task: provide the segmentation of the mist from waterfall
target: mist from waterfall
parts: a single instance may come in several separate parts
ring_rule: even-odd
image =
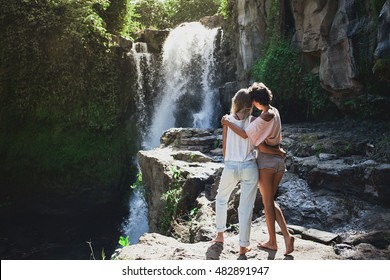
[[[159,146],[159,140],[163,132],[172,127],[185,127],[208,128],[212,127],[212,121],[217,90],[214,84],[215,74],[215,70],[214,51],[218,28],[209,29],[198,22],[192,22],[183,24],[171,31],[164,44],[161,71],[161,75],[162,79],[160,85],[161,95],[155,106],[154,113],[148,134],[148,136],[144,141],[144,148],[154,148]]]

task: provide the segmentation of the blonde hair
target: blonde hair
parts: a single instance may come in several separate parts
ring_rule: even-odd
[[[234,96],[232,99],[230,114],[235,114],[240,112],[244,114],[244,119],[248,118],[251,115],[253,107],[252,104],[252,100],[248,90],[246,89],[240,89]]]

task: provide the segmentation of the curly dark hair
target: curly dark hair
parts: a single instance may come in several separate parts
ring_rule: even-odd
[[[271,90],[266,86],[263,83],[255,82],[248,88],[249,93],[253,101],[255,101],[265,106],[270,104],[273,96]]]

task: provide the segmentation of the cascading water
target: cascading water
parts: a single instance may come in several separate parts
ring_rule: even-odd
[[[146,43],[142,42],[135,42],[131,50],[131,55],[133,58],[136,66],[137,74],[137,79],[135,101],[136,106],[137,124],[138,131],[140,139],[144,139],[147,132],[147,130],[145,129],[150,121],[148,117],[147,103],[146,99],[147,97],[147,93],[152,91],[154,81],[156,77],[155,72],[155,59],[153,55],[148,52],[148,48]]]
[[[153,55],[148,52],[147,44],[142,42],[138,42],[133,44],[130,54],[133,57],[137,72],[136,89],[135,99],[137,120],[137,128],[140,139],[144,139],[147,132],[146,128],[148,123],[148,115],[146,105],[146,100],[147,92],[152,89],[155,76],[153,67],[154,61]],[[122,231],[125,236],[129,236],[129,240],[130,244],[134,244],[138,243],[139,237],[149,230],[147,218],[147,205],[139,188],[136,188],[131,194],[129,200],[129,215],[122,225]],[[136,159],[133,165],[137,165]]]
[[[137,109],[137,125],[140,137],[143,141],[142,146],[143,150],[158,147],[160,137],[166,129],[179,126],[187,127],[208,128],[212,126],[212,118],[214,118],[215,100],[217,90],[215,84],[215,63],[214,55],[215,45],[218,29],[208,29],[198,22],[184,24],[171,31],[165,42],[163,49],[159,85],[156,90],[153,84],[157,78],[156,65],[153,56],[149,54],[145,43],[135,43],[131,51],[137,70],[137,80],[135,102]],[[147,212],[147,206],[142,195],[139,190],[134,190],[129,201],[130,214],[122,226],[122,233],[128,237],[131,244],[137,243],[140,236],[148,231]],[[162,93],[154,110],[154,115],[148,130],[148,108],[153,102],[146,102],[147,96],[157,95]]]
[[[137,188],[131,195],[129,201],[129,215],[128,219],[123,222],[122,226],[122,230],[125,236],[129,236],[129,240],[130,244],[137,244],[140,236],[145,233],[149,231],[147,216],[147,205],[144,199],[142,192]]]
[[[172,127],[185,127],[208,128],[212,126],[212,118],[214,118],[215,99],[217,90],[215,86],[215,65],[214,56],[215,44],[219,28],[209,29],[197,22],[183,24],[171,31],[165,42],[163,49],[163,55],[161,71],[162,80],[160,87],[162,94],[156,107],[148,135],[144,145],[147,148],[153,148],[159,146],[159,141],[160,137],[164,131]]]

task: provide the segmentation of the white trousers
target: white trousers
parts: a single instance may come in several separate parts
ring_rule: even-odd
[[[250,235],[252,218],[254,202],[256,198],[258,181],[258,168],[255,160],[242,162],[226,161],[224,169],[221,176],[216,199],[216,226],[217,232],[223,232],[226,230],[227,214],[227,206],[231,193],[238,183],[240,183],[241,191],[238,210],[239,226],[239,242],[240,246],[245,247],[249,246],[250,242]]]

